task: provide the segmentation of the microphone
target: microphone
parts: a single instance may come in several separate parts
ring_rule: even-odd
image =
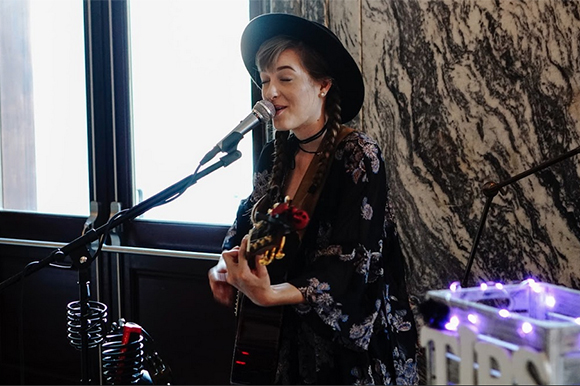
[[[257,102],[249,115],[245,118],[228,134],[220,141],[204,156],[200,163],[201,166],[214,158],[218,153],[223,152],[229,153],[231,150],[235,149],[239,142],[247,132],[254,129],[262,123],[267,123],[272,119],[276,112],[274,105],[270,101],[262,100]]]

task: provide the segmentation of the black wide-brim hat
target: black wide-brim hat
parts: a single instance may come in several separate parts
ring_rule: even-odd
[[[339,87],[341,100],[341,116],[343,124],[350,121],[357,115],[362,106],[364,98],[364,84],[360,70],[358,66],[352,57],[335,34],[323,25],[294,15],[278,13],[262,14],[251,20],[243,32],[241,40],[241,52],[244,63],[253,80],[258,86],[261,84],[258,70],[255,63],[256,54],[260,46],[268,39],[281,35],[302,41],[323,56],[330,70],[330,75]]]

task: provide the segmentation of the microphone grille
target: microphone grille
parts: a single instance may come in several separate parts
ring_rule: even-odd
[[[255,114],[261,122],[269,122],[275,115],[276,111],[274,105],[270,102],[266,100],[259,100],[255,105],[253,110]]]

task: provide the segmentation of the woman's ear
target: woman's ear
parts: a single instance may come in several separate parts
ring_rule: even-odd
[[[319,95],[321,97],[325,97],[330,89],[332,85],[332,81],[330,79],[326,79],[320,84],[320,88]]]
[[[326,94],[328,94],[329,91],[332,86],[332,80],[330,79],[326,79],[321,83],[321,87],[320,92]]]

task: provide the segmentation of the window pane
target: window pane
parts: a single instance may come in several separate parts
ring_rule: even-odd
[[[185,0],[166,0],[162,1],[132,0],[130,4],[133,118],[136,189],[146,199],[194,172],[200,160],[217,142],[240,122],[251,110],[250,79],[243,65],[239,47],[241,34],[249,18],[249,2],[240,0],[199,1]],[[226,168],[219,169],[190,187],[184,195],[170,203],[146,212],[143,217],[151,219],[223,224],[231,223],[240,200],[249,194],[251,187],[252,160],[251,151],[251,134],[247,134],[238,147],[243,157]]]
[[[0,8],[0,118],[2,165],[2,209],[86,215],[89,211],[84,45],[83,14],[83,3],[77,0],[1,0]]]

